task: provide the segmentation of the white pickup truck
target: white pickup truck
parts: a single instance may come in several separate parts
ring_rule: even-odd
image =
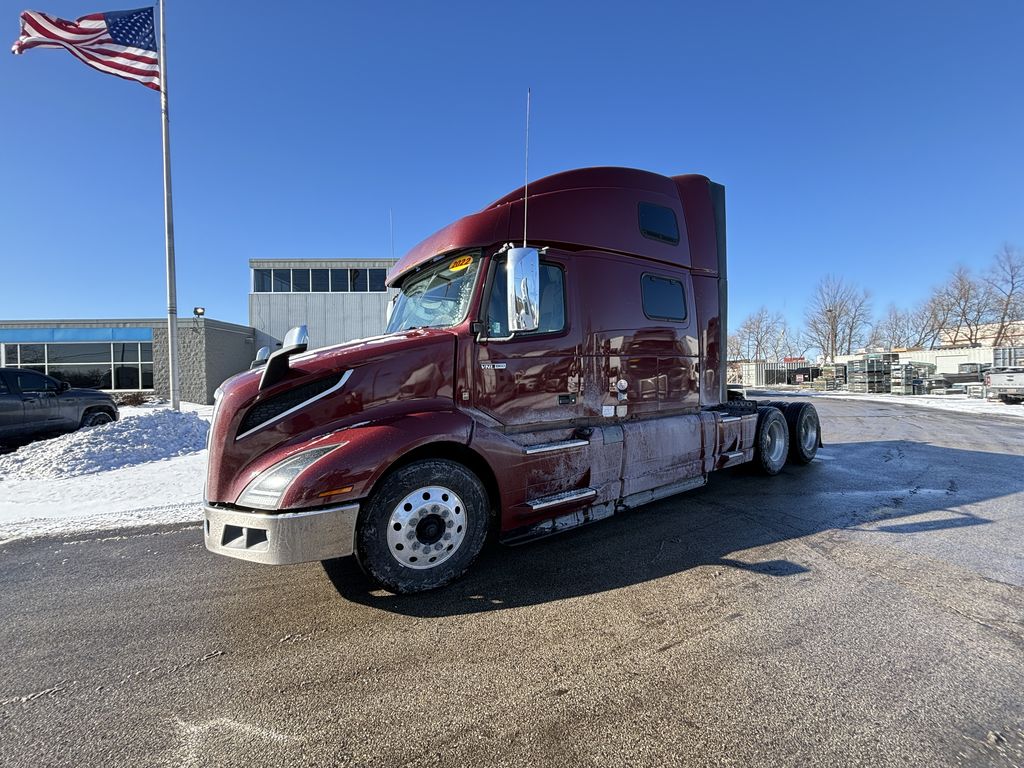
[[[1011,368],[1013,369],[991,370],[985,377],[986,389],[989,397],[996,397],[1006,403],[1024,403],[1024,368]]]

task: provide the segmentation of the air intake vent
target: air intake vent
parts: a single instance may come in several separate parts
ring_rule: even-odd
[[[337,374],[298,386],[255,405],[247,412],[240,425],[238,439],[244,437],[308,403],[320,398],[334,389],[339,388],[350,372],[343,374]]]

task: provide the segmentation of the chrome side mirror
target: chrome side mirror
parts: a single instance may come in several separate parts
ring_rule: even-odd
[[[255,360],[250,364],[250,369],[254,369],[265,364],[270,354],[270,346],[262,346],[257,352]]]
[[[282,347],[284,349],[301,346],[308,347],[309,338],[308,327],[305,325],[300,325],[292,328],[287,332],[283,340]]]
[[[282,343],[282,347],[268,356],[261,379],[259,389],[262,391],[274,385],[283,379],[289,367],[289,358],[293,355],[307,351],[309,338],[307,325],[300,325],[290,329],[286,334]]]
[[[539,251],[535,248],[509,248],[507,259],[507,309],[509,334],[519,331],[533,331],[539,327]]]

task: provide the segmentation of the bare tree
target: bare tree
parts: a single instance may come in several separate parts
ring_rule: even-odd
[[[975,279],[966,267],[958,267],[954,272],[949,282],[939,290],[936,297],[940,306],[949,309],[949,321],[945,328],[946,340],[954,345],[963,344],[977,345],[980,341],[984,325],[992,319],[993,311],[993,292],[985,282]]]
[[[744,358],[742,339],[739,333],[733,333],[728,335],[727,340],[727,360],[740,360]]]
[[[940,306],[935,301],[933,296],[905,314],[907,337],[906,347],[911,348],[932,348],[936,345],[943,326],[948,316],[948,312],[944,313]]]
[[[898,309],[894,304],[890,304],[885,315],[876,323],[872,330],[872,343],[889,349],[910,347],[911,343],[910,339],[912,335],[911,324],[911,312]]]
[[[777,349],[777,340],[784,325],[784,321],[779,313],[771,313],[763,306],[755,312],[747,316],[740,325],[737,332],[742,357],[748,360],[765,360],[774,355]]]
[[[871,323],[871,301],[869,292],[831,274],[819,282],[812,297],[805,316],[805,333],[810,345],[820,350],[826,360],[834,361],[838,355],[849,354],[870,339]]]
[[[1015,337],[1012,331],[1018,323],[1024,319],[1024,255],[1014,247],[1007,243],[1002,246],[984,280],[989,289],[992,308],[993,320],[996,325],[993,344],[998,347],[1010,343]]]

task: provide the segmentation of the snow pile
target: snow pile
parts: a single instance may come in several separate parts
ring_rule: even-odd
[[[35,442],[7,455],[0,456],[0,480],[54,479],[96,473],[194,453],[205,449],[209,423],[195,413],[161,409],[135,416],[129,416],[118,422],[82,430],[52,439]]]

